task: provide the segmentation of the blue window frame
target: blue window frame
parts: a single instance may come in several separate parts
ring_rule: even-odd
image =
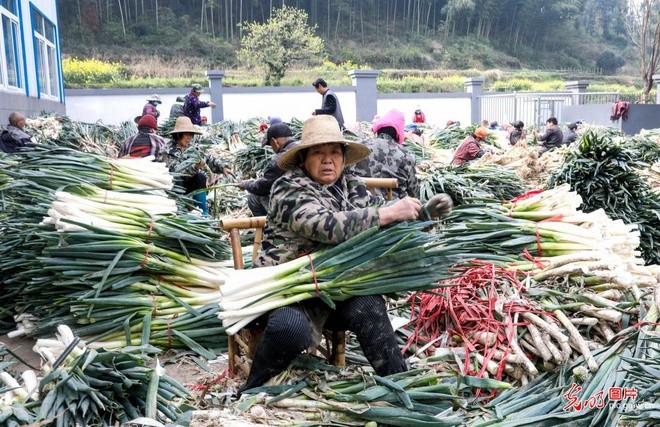
[[[56,26],[51,22],[41,13],[33,7],[32,10],[33,38],[35,50],[35,61],[37,65],[38,75],[38,86],[40,96],[58,98],[60,93],[59,62],[59,57],[57,53],[56,38]]]
[[[17,6],[15,0],[0,0],[0,88],[11,89],[20,89],[24,87],[21,39],[19,29],[19,22],[17,14]]]

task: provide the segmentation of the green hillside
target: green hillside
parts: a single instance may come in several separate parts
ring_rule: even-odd
[[[639,61],[633,41],[626,31],[627,0],[422,0],[260,1],[226,0],[59,0],[63,53],[65,57],[92,58],[121,63],[126,78],[174,79],[167,83],[152,81],[155,86],[178,85],[178,79],[203,78],[204,69],[228,69],[229,85],[235,77],[245,85],[259,84],[260,75],[247,71],[237,55],[247,22],[266,22],[274,9],[286,5],[304,10],[309,15],[309,24],[324,42],[324,52],[313,59],[295,63],[294,69],[322,69],[330,72],[338,65],[395,70],[419,70],[415,72],[397,71],[399,76],[436,75],[448,69],[462,74],[466,70],[499,70],[506,75],[521,70],[550,71],[550,77],[573,78],[614,75],[619,76],[609,83],[641,86]],[[283,84],[307,83],[307,76],[292,69]]]

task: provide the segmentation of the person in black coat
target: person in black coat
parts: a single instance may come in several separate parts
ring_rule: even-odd
[[[238,187],[250,193],[248,197],[248,206],[254,216],[266,216],[268,209],[270,191],[275,181],[284,174],[284,171],[277,166],[277,162],[282,155],[288,150],[296,145],[296,141],[292,140],[292,131],[285,123],[275,123],[268,128],[266,136],[262,142],[262,146],[270,145],[275,153],[264,171],[263,176],[258,179],[239,181]]]
[[[578,134],[577,136],[576,132],[578,126],[577,123],[572,123],[568,125],[568,131],[564,133],[563,134],[563,144],[568,145],[572,144],[573,142],[577,140]]]

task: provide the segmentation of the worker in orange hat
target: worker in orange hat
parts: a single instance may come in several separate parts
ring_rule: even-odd
[[[483,127],[477,127],[474,132],[466,137],[457,148],[454,154],[451,164],[455,166],[461,166],[466,162],[481,157],[484,153],[480,143],[488,137],[488,130]]]

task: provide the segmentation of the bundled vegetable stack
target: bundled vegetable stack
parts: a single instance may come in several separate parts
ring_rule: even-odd
[[[175,421],[179,414],[174,400],[186,398],[189,394],[184,387],[164,374],[164,370],[158,366],[151,368],[146,365],[151,361],[147,353],[153,353],[155,349],[146,347],[121,352],[109,351],[97,351],[89,348],[64,325],[59,325],[57,339],[39,339],[33,349],[40,354],[44,361],[42,368],[43,378],[39,379],[34,371],[29,369],[21,373],[22,384],[4,369],[0,374],[3,384],[0,417],[1,423],[7,427],[31,424],[44,423],[61,426],[84,425],[114,426],[118,423],[138,422],[152,420],[163,422]]]
[[[336,367],[312,365],[300,356],[293,365],[324,371],[321,375],[309,375],[302,380],[294,378],[286,384],[260,387],[249,391],[254,395],[239,403],[237,410],[247,411],[255,406],[264,404],[276,408],[284,409],[288,412],[298,410],[309,412],[306,418],[308,422],[330,422],[342,425],[354,425],[358,422],[370,421],[395,426],[455,426],[464,425],[466,407],[471,403],[475,405],[484,403],[484,397],[475,398],[474,389],[509,389],[510,385],[504,382],[463,375],[450,357],[421,361],[408,371],[381,377],[372,373],[358,371],[353,373],[346,370],[339,371]]]
[[[216,355],[208,349],[222,348],[227,341],[216,315],[218,288],[226,275],[228,247],[208,221],[190,216],[176,214],[180,200],[171,192],[172,178],[163,164],[144,159],[110,160],[104,157],[67,150],[37,150],[23,155],[19,172],[16,165],[9,165],[4,171],[15,179],[3,193],[9,201],[7,231],[2,237],[1,270],[6,272],[2,284],[4,305],[15,307],[15,315],[34,314],[38,319],[28,334],[44,335],[61,323],[76,325],[77,332],[96,341],[93,345],[114,347],[150,343],[164,347],[188,347],[208,357]]]
[[[465,369],[481,376],[486,375],[499,379],[506,378],[515,383],[526,383],[543,371],[550,370],[577,357],[584,357],[590,370],[598,369],[591,352],[608,344],[620,328],[635,324],[639,315],[639,308],[648,293],[660,281],[660,270],[655,266],[644,266],[638,250],[639,234],[635,226],[611,220],[600,210],[588,214],[577,211],[582,199],[565,185],[543,192],[531,192],[508,203],[485,202],[459,206],[450,215],[444,228],[438,231],[445,255],[471,254],[475,260],[454,268],[457,277],[441,282],[443,287],[432,292],[418,294],[412,298],[411,333],[407,343],[417,349],[423,346],[460,346],[465,348]]]
[[[418,174],[420,178],[420,200],[426,201],[436,194],[443,192],[449,194],[456,205],[461,205],[472,199],[488,198],[503,201],[511,199],[519,195],[525,191],[525,184],[514,172],[507,168],[493,164],[468,164],[462,167],[433,167]]]
[[[660,382],[660,328],[658,324],[660,309],[660,286],[656,286],[648,303],[640,305],[641,322],[618,332],[610,345],[594,351],[592,361],[582,357],[550,373],[540,376],[522,388],[505,391],[490,403],[475,410],[466,422],[469,426],[480,427],[495,425],[506,425],[548,427],[564,424],[592,426],[611,425],[623,425],[627,422],[642,427],[656,425],[660,420],[660,394],[657,387]],[[597,365],[598,369],[590,372],[587,368],[591,364]]]
[[[373,227],[338,245],[315,251],[311,254],[276,266],[247,270],[233,270],[220,290],[222,295],[220,316],[229,335],[234,334],[251,321],[267,311],[318,296],[333,308],[333,301],[340,301],[356,295],[385,294],[427,288],[446,275],[447,268],[456,261],[444,255],[434,240],[433,234],[422,231],[430,223],[416,222],[412,223],[400,223],[381,229]]]
[[[567,155],[564,165],[552,175],[547,186],[552,187],[566,183],[582,197],[583,203],[582,210],[587,213],[602,208],[609,217],[619,219],[628,224],[637,224],[640,233],[642,256],[647,264],[660,264],[660,215],[660,193],[652,191],[649,185],[637,171],[649,166],[639,158],[640,151],[632,149],[629,145],[603,134],[588,132],[583,137],[577,147]]]

